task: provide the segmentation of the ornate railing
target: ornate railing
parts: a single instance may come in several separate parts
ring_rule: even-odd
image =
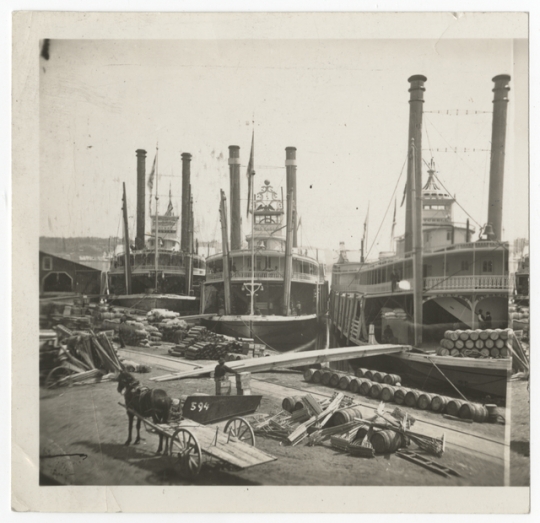
[[[283,280],[284,276],[280,271],[255,271],[254,275],[254,279],[259,280]],[[292,276],[292,280],[301,281],[320,282],[321,284],[325,280],[316,275],[294,272]],[[231,281],[251,279],[252,275],[251,271],[231,271]],[[223,281],[223,272],[217,272],[215,273],[207,274],[206,281]]]
[[[497,290],[508,290],[510,280],[508,276],[502,275],[491,275],[487,276],[466,276],[438,277],[430,277],[424,278],[424,287],[425,291],[452,290],[456,289],[465,290],[479,289],[486,290],[492,289]]]

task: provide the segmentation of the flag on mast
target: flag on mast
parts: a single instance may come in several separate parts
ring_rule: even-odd
[[[367,238],[369,219],[369,214],[370,202],[368,202],[368,207],[365,220],[364,223],[363,234],[363,238],[364,244],[367,248]]]
[[[173,206],[172,201],[172,192],[171,187],[170,185],[169,194],[169,202],[165,215],[168,216],[173,216],[174,214]]]
[[[147,185],[150,191],[149,202],[149,211],[151,215],[151,209],[153,185],[154,181],[155,172],[157,156],[157,149],[156,152],[153,163],[152,167],[148,180]]]
[[[252,132],[252,140],[250,156],[246,174],[248,181],[248,190],[247,207],[247,211],[246,216],[249,216],[251,209],[252,184],[252,173],[254,166],[254,129]]]
[[[400,205],[400,207],[402,207],[404,203],[406,198],[407,188],[407,182],[404,187],[404,189],[402,201]]]
[[[397,201],[395,198],[394,207],[393,220],[392,224],[391,237],[391,247],[393,247],[393,241],[396,223],[396,213],[397,205]]]
[[[297,231],[298,231],[302,223],[302,217],[300,217],[297,225]]]

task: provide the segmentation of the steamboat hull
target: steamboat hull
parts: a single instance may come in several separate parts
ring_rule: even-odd
[[[195,315],[199,313],[200,299],[195,297],[175,295],[153,295],[135,294],[133,295],[125,295],[115,296],[111,298],[110,303],[113,305],[145,311],[150,311],[154,309],[166,309],[184,315]]]
[[[318,332],[318,318],[316,314],[297,317],[273,316],[218,316],[202,319],[202,324],[212,331],[221,334],[234,337],[253,338],[256,343],[264,343],[268,348],[278,352],[284,352],[308,350],[316,348]]]

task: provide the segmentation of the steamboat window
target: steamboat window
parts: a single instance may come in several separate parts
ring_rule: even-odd
[[[42,269],[45,271],[51,271],[52,269],[52,258],[49,256],[44,256],[42,262]]]
[[[490,260],[486,260],[484,261],[483,262],[482,271],[485,272],[489,272],[489,273],[493,272],[493,262]]]

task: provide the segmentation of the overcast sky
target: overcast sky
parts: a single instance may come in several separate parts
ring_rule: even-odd
[[[165,210],[170,186],[176,213],[180,215],[182,152],[191,152],[196,236],[202,241],[220,238],[218,211],[220,187],[228,191],[228,145],[239,145],[242,165],[242,196],[246,196],[245,174],[254,119],[256,188],[268,178],[276,190],[285,185],[285,146],[297,146],[299,214],[302,218],[301,236],[304,244],[335,249],[342,240],[349,249],[359,249],[363,221],[370,204],[370,242],[375,238],[385,212],[390,207],[371,254],[389,249],[393,204],[392,194],[397,183],[398,224],[396,234],[404,232],[404,207],[399,209],[406,173],[398,180],[407,154],[409,76],[420,73],[427,77],[424,108],[423,157],[428,162],[433,156],[442,182],[478,224],[487,222],[493,76],[504,73],[512,75],[509,95],[503,239],[528,236],[528,142],[527,41],[521,40],[182,40],[169,41],[125,40],[52,40],[49,60],[40,59],[41,196],[40,233],[47,236],[120,236],[122,182],[126,182],[131,226],[134,230],[136,187],[136,148],[147,149],[147,174],[159,143],[160,209]],[[468,216],[456,207],[454,219],[463,223]],[[244,235],[248,224],[244,213]]]

